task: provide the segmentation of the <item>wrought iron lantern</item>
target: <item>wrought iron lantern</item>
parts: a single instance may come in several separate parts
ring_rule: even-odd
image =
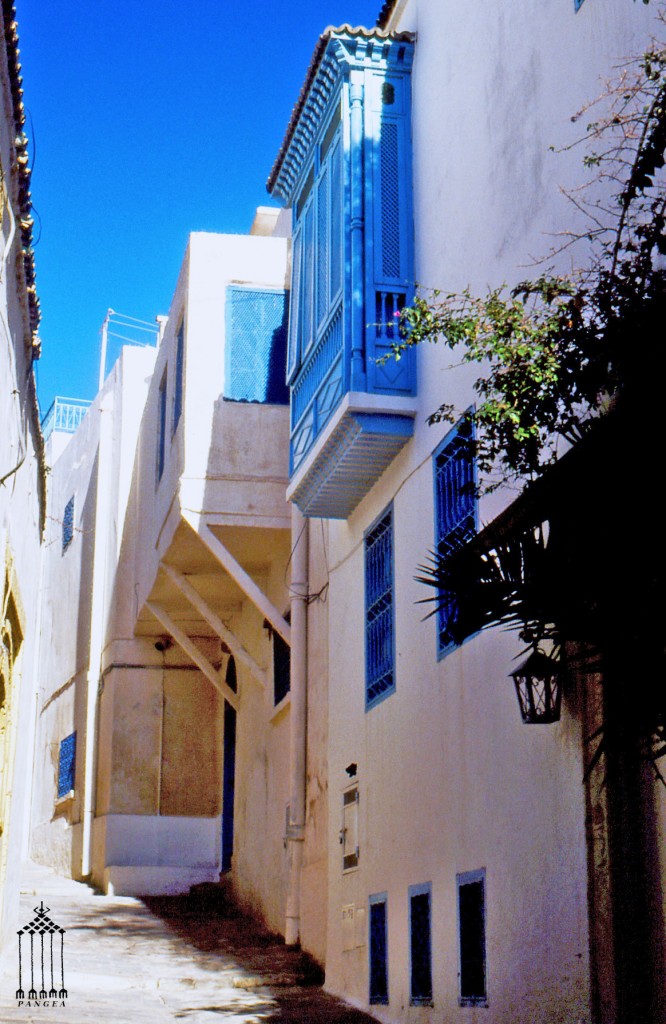
[[[560,717],[561,696],[560,673],[560,663],[538,649],[534,649],[527,658],[515,671],[510,674],[514,681],[523,722],[529,724],[546,724],[558,721]]]

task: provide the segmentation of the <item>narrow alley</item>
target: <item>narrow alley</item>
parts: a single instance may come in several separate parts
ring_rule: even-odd
[[[86,885],[58,876],[33,862],[24,867],[21,891],[20,927],[25,928],[42,904],[52,922],[63,929],[64,998],[30,1000],[31,976],[29,935],[23,934],[21,985],[26,998],[16,999],[19,982],[19,947],[7,948],[0,976],[0,1022],[66,1021],[70,1024],[147,1024],[176,1021],[198,1024],[223,1021],[238,1024],[258,1024],[263,1021],[320,1024],[370,1024],[371,1018],[324,993],[319,970],[304,956],[261,928],[225,899],[224,890],[213,886],[196,886],[190,896],[136,898],[98,895]],[[53,980],[47,935],[43,968],[38,936],[34,940],[32,967],[35,991],[61,989],[59,938],[56,934]]]

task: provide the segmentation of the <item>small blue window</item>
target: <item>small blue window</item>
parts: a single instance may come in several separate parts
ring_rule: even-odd
[[[584,0],[574,0],[574,8],[575,12],[577,12],[583,4]]]
[[[432,1005],[431,926],[431,884],[426,884],[411,886],[409,890],[410,960],[410,1001],[412,1005]]]
[[[72,496],[65,506],[62,525],[62,551],[64,552],[73,540],[74,532],[74,509],[75,507],[74,496]]]
[[[184,321],[180,327],[177,338],[175,379],[174,386],[172,436],[175,434],[182,412],[183,384],[184,346]]]
[[[386,893],[369,896],[369,1004],[388,1004],[389,1000],[388,991],[388,947],[387,924],[387,897]]]
[[[486,1005],[487,1000],[486,936],[485,921],[486,917],[485,896],[485,869],[457,875],[458,903],[460,1006]]]
[[[167,373],[165,369],[159,388],[158,399],[158,427],[157,446],[156,469],[158,483],[161,479],[165,468],[166,448],[166,427],[167,405]]]
[[[370,529],[365,538],[365,605],[366,627],[366,711],[395,690],[395,669],[393,583],[393,508],[389,508],[378,522]]]
[[[434,455],[435,517],[435,545],[438,556],[446,557],[472,538],[476,529],[476,499],[472,425],[468,419],[464,419],[446,436]],[[455,619],[457,612],[456,602],[451,595],[440,591],[437,615],[438,641],[438,652],[440,657],[454,646],[448,627]]]
[[[70,792],[74,790],[75,778],[76,742],[76,731],[60,741],[59,760],[58,783],[57,792],[58,798],[64,797]]]

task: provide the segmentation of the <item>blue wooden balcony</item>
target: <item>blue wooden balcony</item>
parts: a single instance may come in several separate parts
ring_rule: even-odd
[[[411,437],[415,410],[416,380],[414,350],[406,351],[398,361],[391,350],[397,338],[397,316],[413,294],[413,227],[411,185],[410,78],[414,39],[408,34],[345,28],[327,30],[318,43],[306,82],[269,181],[269,191],[293,207],[294,222],[287,372],[291,391],[290,497],[306,516],[347,517]]]

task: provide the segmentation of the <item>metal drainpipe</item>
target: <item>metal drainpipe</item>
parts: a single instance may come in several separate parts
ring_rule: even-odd
[[[91,593],[91,617],[87,688],[84,776],[84,792],[82,858],[81,874],[84,878],[90,875],[92,868],[92,825],[94,813],[96,723],[102,652],[104,647],[106,610],[106,570],[112,501],[111,485],[113,428],[113,393],[102,397],[100,407],[97,483]]]
[[[291,626],[290,722],[291,726],[290,773],[290,811],[287,835],[289,866],[289,883],[286,914],[285,941],[287,945],[297,945],[300,940],[300,889],[305,820],[306,792],[306,727],[307,705],[307,606],[308,584],[308,525],[296,506],[292,504],[292,529]]]

